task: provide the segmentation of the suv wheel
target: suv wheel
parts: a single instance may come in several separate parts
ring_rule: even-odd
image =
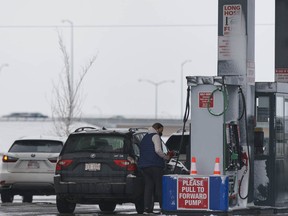
[[[74,203],[67,201],[68,200],[58,195],[56,197],[56,201],[57,209],[59,212],[60,213],[73,213],[75,209],[76,205],[76,203]]]
[[[7,192],[2,192],[1,195],[1,199],[2,203],[12,203],[14,199],[14,195],[11,194]]]
[[[142,198],[137,199],[135,203],[135,207],[138,214],[143,214],[144,210],[144,197],[140,197]]]
[[[33,199],[33,195],[23,195],[22,198],[22,202],[25,203],[32,203]]]
[[[116,203],[108,202],[103,202],[105,203],[100,203],[99,206],[100,210],[104,212],[112,212],[114,211],[116,207]]]

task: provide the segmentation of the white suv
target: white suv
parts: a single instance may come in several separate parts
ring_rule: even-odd
[[[171,151],[175,152],[176,156],[175,154],[174,160],[177,156],[180,162],[184,164],[185,167],[189,170],[190,170],[190,157],[191,159],[190,152],[190,133],[187,131],[186,130],[183,134],[182,132],[183,131],[179,131],[174,133],[167,139],[166,144],[166,145],[169,151]]]
[[[16,140],[14,142],[7,153],[3,154],[0,173],[0,187],[2,203],[13,202],[14,195],[19,195],[23,197],[23,202],[32,202],[33,198],[33,195],[54,195],[55,193],[53,176],[54,177],[56,163],[60,152],[63,146],[64,140],[58,137],[45,137],[41,136],[39,137],[27,137]]]

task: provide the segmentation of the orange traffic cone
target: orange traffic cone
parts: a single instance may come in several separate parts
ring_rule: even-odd
[[[214,173],[212,174],[216,175],[220,175],[221,174],[220,171],[220,158],[218,157],[217,156],[215,160]]]
[[[194,157],[192,157],[191,164],[191,169],[190,174],[192,175],[196,175],[197,173],[196,162],[196,158]]]

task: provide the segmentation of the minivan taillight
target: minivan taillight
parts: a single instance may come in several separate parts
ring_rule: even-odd
[[[62,167],[67,167],[74,161],[70,160],[59,160],[56,165],[56,171],[61,171],[62,169]]]
[[[15,162],[19,159],[17,158],[5,155],[3,155],[2,160],[2,162],[6,163],[9,162]]]
[[[114,163],[118,166],[123,167],[121,168],[125,168],[129,171],[135,171],[137,168],[135,163],[131,163],[130,161],[126,160],[122,159],[124,160],[120,159],[122,160],[114,160]]]

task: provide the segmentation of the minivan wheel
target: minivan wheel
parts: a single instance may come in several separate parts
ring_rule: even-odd
[[[14,195],[10,194],[12,193],[6,192],[1,192],[1,199],[2,203],[12,203],[14,199]]]
[[[142,198],[138,198],[135,202],[135,207],[138,214],[143,214],[144,210],[144,197],[140,197]]]
[[[76,203],[69,202],[68,200],[58,195],[56,197],[56,201],[57,209],[59,212],[60,213],[73,213],[76,207]]]
[[[116,207],[116,203],[110,202],[106,202],[102,203],[99,203],[99,207],[101,211],[106,212],[112,212],[114,211]]]
[[[25,203],[32,203],[33,199],[33,195],[23,195],[22,198],[22,202]]]

